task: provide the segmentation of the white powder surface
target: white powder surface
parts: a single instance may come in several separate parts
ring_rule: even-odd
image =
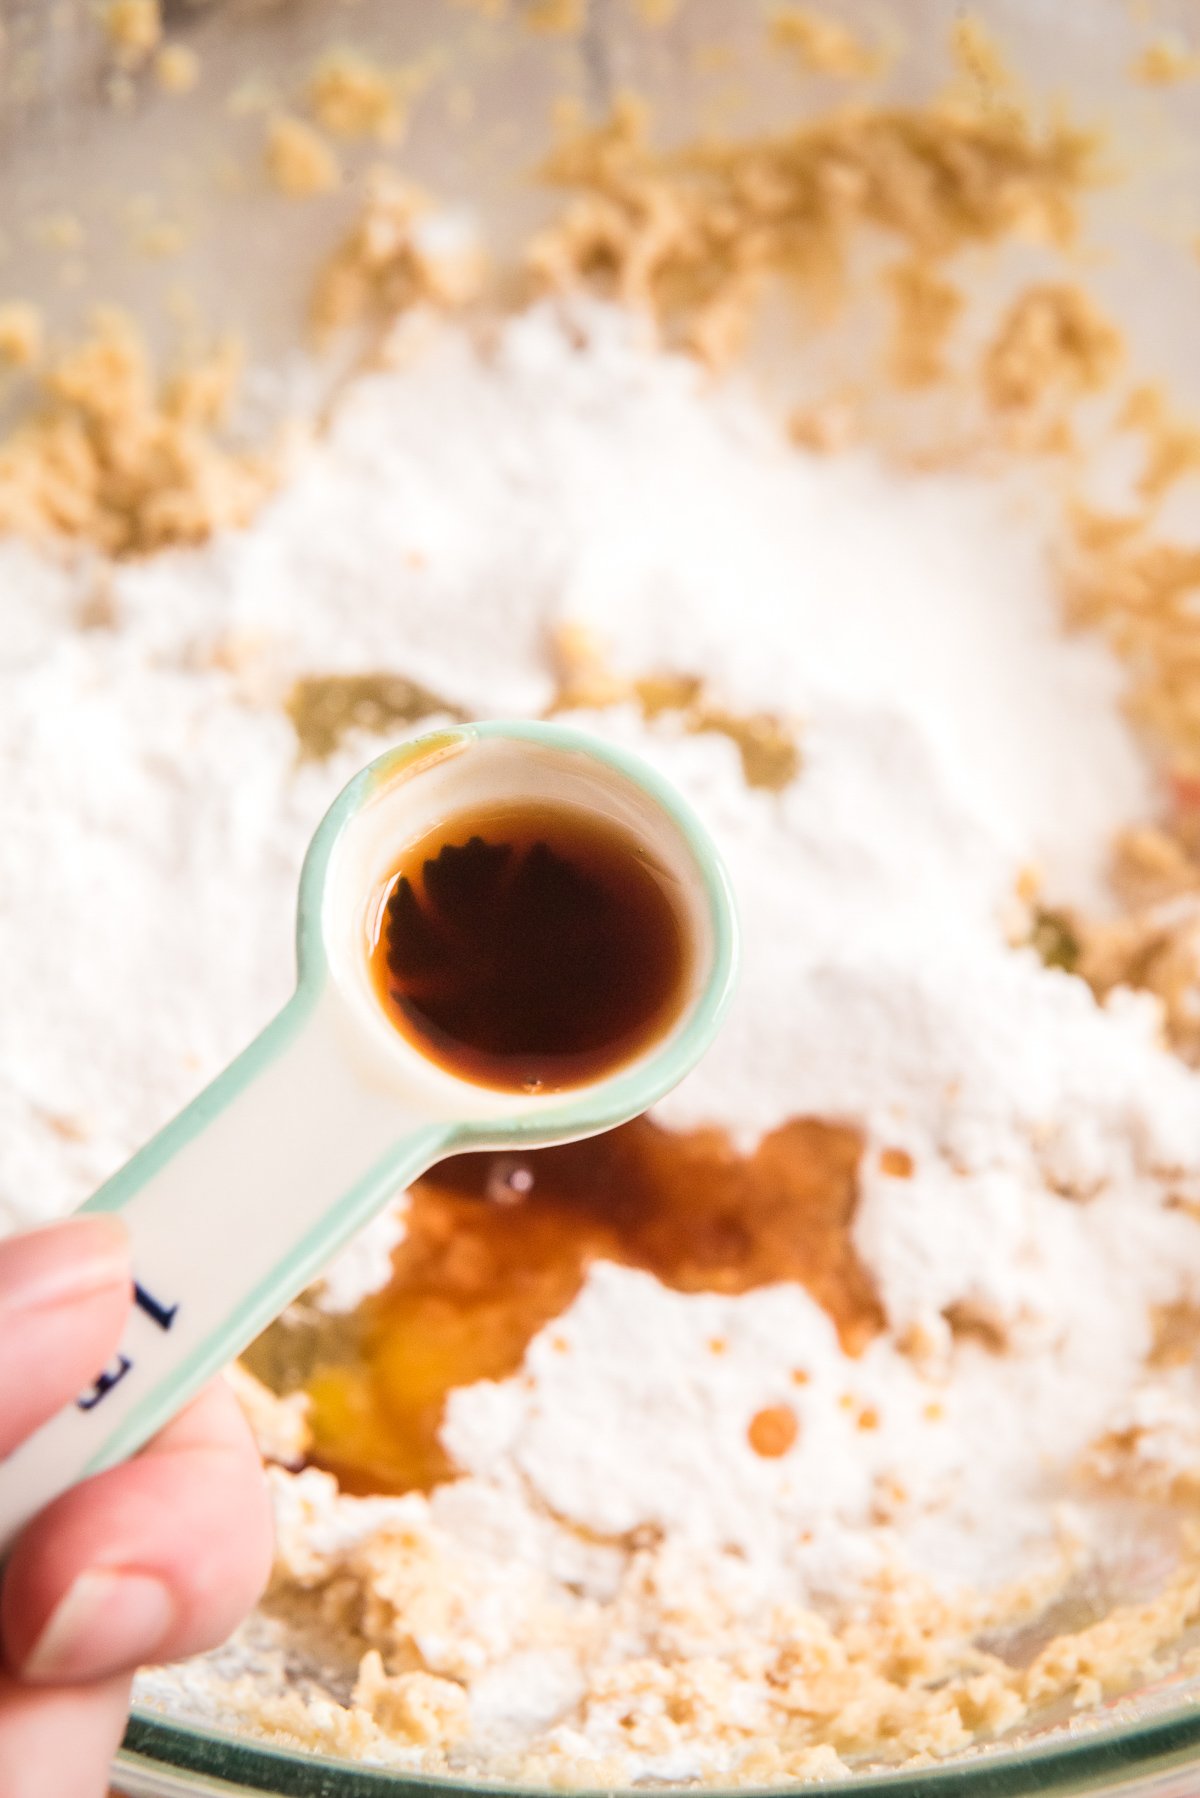
[[[407,1507],[498,1578],[513,1558],[598,1600],[631,1542],[650,1530],[702,1564],[737,1549],[749,1590],[844,1598],[871,1571],[898,1564],[950,1585],[1001,1580],[1103,1536],[1106,1511],[1077,1481],[1078,1457],[1115,1419],[1170,1407],[1144,1369],[1152,1305],[1200,1298],[1200,1079],[1160,1048],[1153,1003],[1122,993],[1100,1008],[1084,985],[1008,942],[1018,876],[1036,864],[1052,896],[1099,902],[1111,833],[1152,806],[1151,780],[1119,711],[1120,673],[1096,644],[1061,635],[1037,511],[1014,493],[953,475],[901,478],[862,455],[817,459],[790,448],[752,397],[652,348],[627,318],[593,307],[533,310],[484,343],[447,326],[396,367],[358,380],[296,479],[244,534],[114,571],[111,629],[80,629],[96,570],[0,545],[9,623],[0,652],[0,1215],[11,1225],[72,1206],[226,1061],[288,994],[295,885],[306,840],[339,784],[379,744],[358,740],[325,764],[302,763],[278,699],[296,673],[393,669],[479,714],[536,711],[552,696],[551,631],[566,620],[588,625],[623,670],[701,673],[718,703],[783,713],[797,724],[804,765],[784,794],[747,790],[733,745],[619,708],[580,721],[648,755],[699,806],[727,855],[744,917],[745,969],[729,1025],[706,1061],[659,1110],[665,1124],[722,1123],[745,1145],[789,1117],[812,1114],[857,1125],[866,1141],[855,1243],[883,1302],[889,1329],[855,1362],[807,1294],[787,1284],[736,1297],[671,1293],[637,1270],[598,1265],[564,1318],[531,1345],[521,1377],[453,1394],[444,1438],[464,1477]],[[569,1708],[573,1677],[553,1655],[538,1686],[524,1641],[488,1646],[487,1579],[455,1649],[491,1729],[521,1686],[529,1736]],[[389,1217],[330,1279],[335,1309],[378,1280],[403,1220]],[[754,1412],[786,1400],[801,1424],[793,1450],[765,1461],[745,1439]],[[322,1528],[370,1532],[372,1513],[319,1485]],[[944,1314],[960,1306],[989,1320],[1008,1352],[953,1338]],[[883,1172],[883,1147],[909,1152],[910,1179]],[[917,1327],[930,1349],[921,1366],[897,1344]],[[903,1493],[880,1521],[880,1490]]]

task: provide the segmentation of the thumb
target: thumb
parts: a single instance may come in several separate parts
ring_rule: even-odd
[[[131,1302],[132,1287],[127,1230],[119,1215],[90,1213],[0,1243],[0,1459],[87,1386],[110,1357],[119,1340]]]

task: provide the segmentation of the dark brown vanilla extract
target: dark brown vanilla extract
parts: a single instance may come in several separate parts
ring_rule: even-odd
[[[599,814],[531,802],[454,817],[405,852],[387,883],[371,963],[376,992],[390,1019],[425,1055],[461,1078],[506,1091],[545,1092],[576,1088],[613,1072],[653,1044],[677,1018],[684,999],[692,957],[688,926],[678,885],[625,829]]]

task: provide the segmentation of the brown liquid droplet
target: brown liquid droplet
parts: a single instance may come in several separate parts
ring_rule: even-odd
[[[396,1251],[391,1285],[366,1301],[350,1327],[357,1333],[358,1357],[353,1365],[327,1366],[309,1378],[316,1459],[356,1492],[429,1488],[454,1472],[437,1439],[446,1396],[454,1388],[516,1373],[533,1336],[566,1309],[578,1293],[590,1263],[601,1258],[648,1270],[677,1291],[740,1293],[783,1279],[800,1282],[832,1317],[847,1352],[858,1353],[882,1326],[882,1309],[850,1239],[862,1142],[849,1128],[808,1121],[793,1121],[766,1137],[752,1156],[740,1156],[718,1130],[676,1136],[643,1119],[588,1142],[528,1153],[461,1156],[441,1164],[414,1187],[406,1239]]]
[[[372,952],[372,974],[381,1003],[395,1025],[429,1057],[463,1078],[506,1091],[537,1093],[574,1088],[612,1072],[652,1044],[674,1022],[682,1004],[692,954],[678,885],[627,832],[597,814],[530,804],[457,817],[409,848],[387,883],[382,930]]]
[[[754,1452],[764,1458],[780,1458],[792,1448],[799,1435],[798,1419],[790,1406],[780,1404],[762,1409],[753,1416],[747,1430],[748,1441]]]
[[[1156,1368],[1184,1367],[1195,1360],[1200,1352],[1200,1308],[1190,1301],[1184,1300],[1157,1307],[1152,1311],[1153,1341],[1148,1357],[1149,1365]]]

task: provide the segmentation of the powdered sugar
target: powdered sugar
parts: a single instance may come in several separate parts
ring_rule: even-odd
[[[11,1219],[43,1216],[76,1203],[243,1043],[288,991],[289,888],[309,821],[291,788],[292,744],[284,721],[250,713],[230,698],[224,679],[150,667],[118,641],[69,633],[30,668],[5,678],[0,717],[0,762],[4,771],[4,881],[0,912],[6,999],[0,1019],[0,1205]]]

